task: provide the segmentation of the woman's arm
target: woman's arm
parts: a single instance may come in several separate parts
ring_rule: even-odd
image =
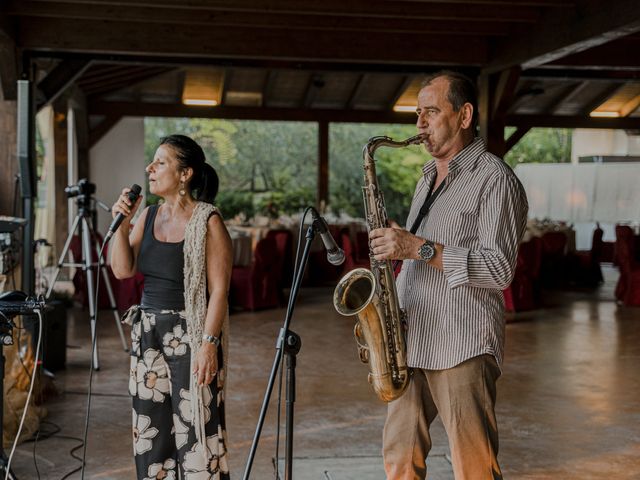
[[[204,334],[211,335],[219,338],[228,307],[228,292],[232,268],[232,243],[221,216],[215,213],[208,221],[206,252],[207,283],[209,296],[207,313],[203,330]],[[199,384],[210,384],[218,370],[217,357],[217,348],[214,344],[204,341],[198,352],[196,366],[197,380]]]
[[[135,224],[131,233],[130,222],[132,217],[140,204],[142,197],[140,197],[134,205],[128,205],[122,201],[126,201],[126,192],[130,189],[125,189],[118,201],[112,208],[112,213],[114,217],[119,213],[123,213],[126,217],[114,235],[111,242],[111,267],[115,277],[118,279],[123,279],[133,277],[136,272],[136,261],[144,231],[144,226],[148,208],[144,210]]]

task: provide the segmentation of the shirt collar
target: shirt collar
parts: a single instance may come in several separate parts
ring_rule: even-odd
[[[473,141],[457,154],[449,163],[449,172],[448,177],[452,177],[461,171],[475,168],[480,155],[486,151],[486,146],[484,140],[480,137],[476,137]],[[434,175],[436,170],[435,161],[431,160],[424,165],[422,170],[425,178],[429,178]]]

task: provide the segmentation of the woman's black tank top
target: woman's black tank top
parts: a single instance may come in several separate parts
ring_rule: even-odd
[[[161,309],[184,310],[184,272],[183,241],[177,243],[158,241],[154,236],[153,231],[154,223],[158,208],[157,204],[149,207],[145,222],[143,238],[138,257],[137,268],[144,276],[144,289],[141,303],[143,307],[151,307]]]

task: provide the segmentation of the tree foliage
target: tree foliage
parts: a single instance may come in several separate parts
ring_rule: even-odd
[[[297,212],[305,206],[314,204],[316,199],[318,168],[318,127],[314,122],[274,122],[213,119],[148,118],[145,121],[145,154],[149,163],[152,159],[160,139],[173,133],[188,134],[203,147],[207,160],[217,171],[220,177],[220,189],[217,202],[228,219],[242,212],[248,218],[256,214],[275,216]],[[363,216],[362,186],[363,182],[362,149],[371,136],[386,135],[397,141],[403,140],[415,134],[415,127],[411,125],[333,124],[329,126],[329,208],[336,213],[344,212],[352,216]],[[375,155],[379,186],[384,194],[388,216],[403,224],[423,165],[431,158],[422,147],[413,146],[406,148],[379,147]],[[571,144],[571,131],[556,129],[532,129],[504,158],[512,166],[524,162],[570,162]],[[512,132],[507,129],[506,137]]]
[[[527,133],[505,156],[505,160],[510,166],[514,167],[519,163],[566,163],[571,161],[571,150],[572,130],[568,129],[538,128],[534,128]],[[504,130],[506,139],[516,128],[510,127]]]

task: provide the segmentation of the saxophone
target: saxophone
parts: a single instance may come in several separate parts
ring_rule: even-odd
[[[406,345],[404,329],[405,321],[405,314],[399,306],[392,261],[376,261],[370,249],[370,259],[371,269],[359,268],[352,270],[341,279],[334,290],[333,304],[338,313],[347,316],[357,315],[354,333],[361,361],[369,364],[370,371],[368,379],[378,397],[385,402],[389,402],[401,396],[408,385],[409,375],[406,359]],[[383,195],[379,188],[375,169],[374,152],[381,146],[399,148],[422,143],[422,135],[416,135],[404,141],[395,141],[385,136],[372,137],[363,149],[364,184],[363,188],[364,208],[368,231],[389,226]]]

